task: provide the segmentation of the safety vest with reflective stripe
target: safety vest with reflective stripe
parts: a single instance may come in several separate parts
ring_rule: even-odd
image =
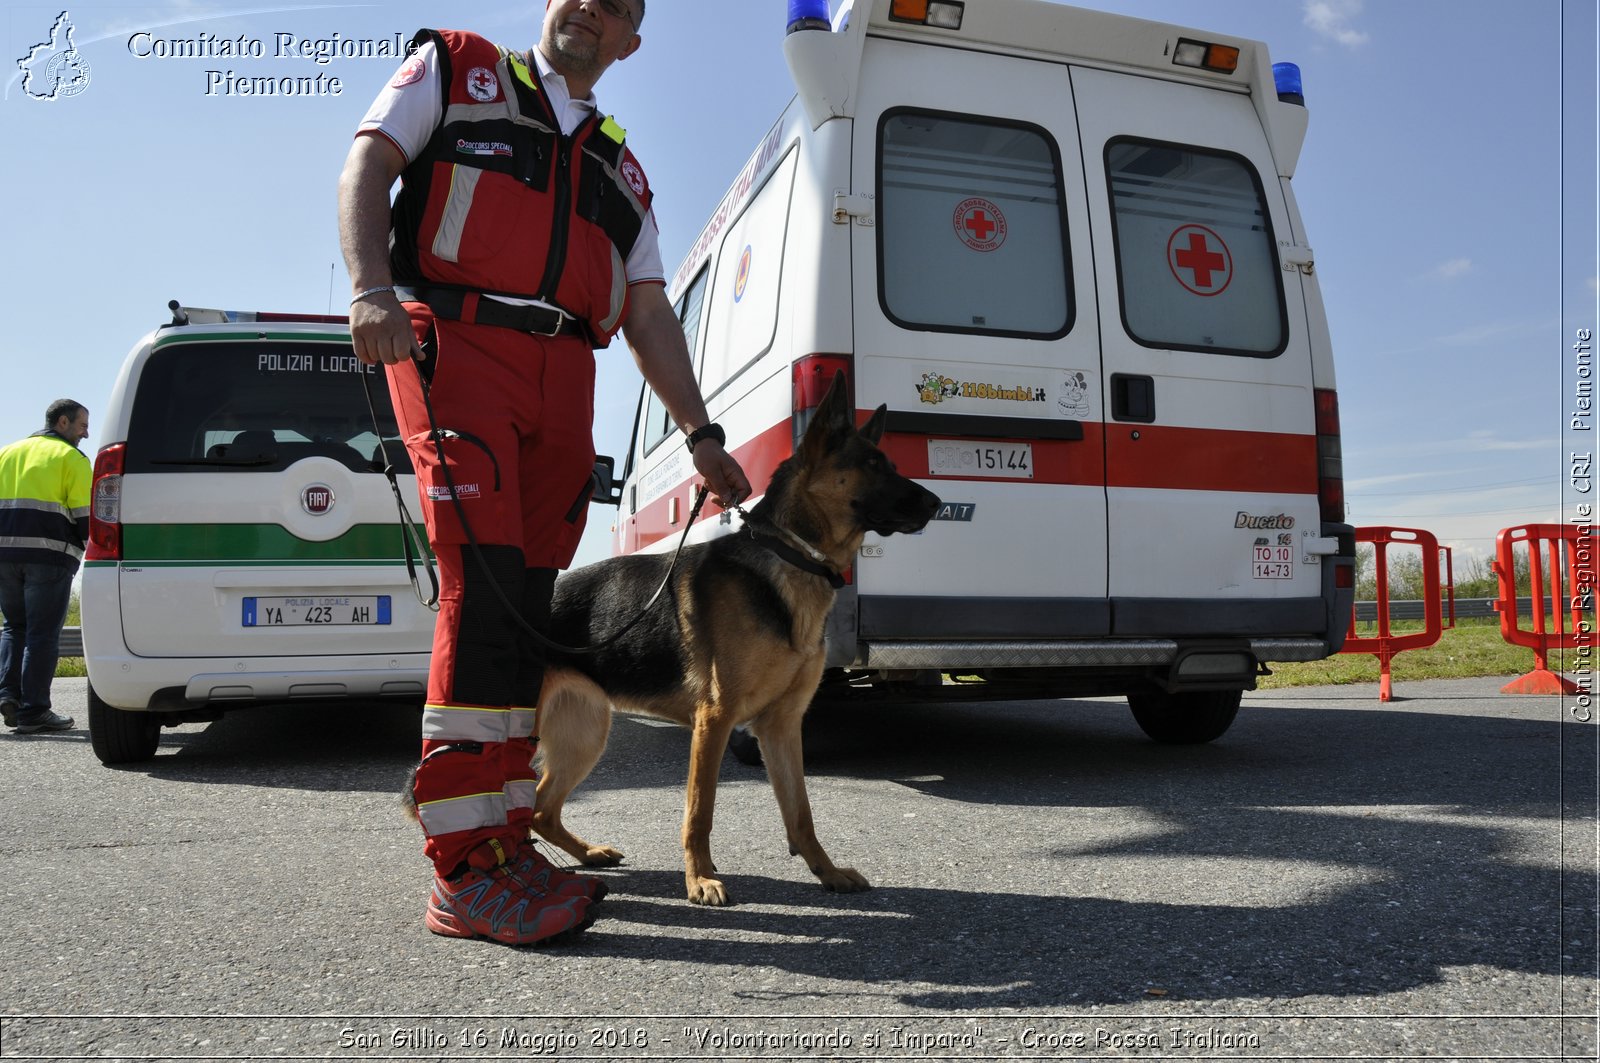
[[[625,146],[623,130],[610,118],[592,115],[569,136],[564,135],[541,86],[536,66],[477,35],[465,32],[422,30],[413,43],[433,42],[439,58],[444,114],[426,148],[405,169],[392,216],[391,267],[396,283],[442,286],[540,300],[560,307],[586,323],[596,346],[605,347],[621,325],[627,294],[625,263],[649,214],[651,193],[641,168]]]
[[[49,563],[77,570],[87,536],[92,476],[90,460],[73,445],[51,431],[44,431],[0,449],[0,561]]]

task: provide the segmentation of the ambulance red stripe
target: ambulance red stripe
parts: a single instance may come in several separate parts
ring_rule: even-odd
[[[1033,440],[1034,477],[1028,481],[982,477],[930,477],[928,469],[927,435],[889,434],[882,447],[903,474],[933,484],[974,481],[1047,483],[1125,488],[1316,495],[1318,490],[1316,437],[1309,435],[1147,425],[1085,423],[1083,440]],[[627,547],[631,552],[679,532],[692,506],[695,486],[685,483],[639,509],[628,521]],[[784,420],[732,451],[759,492],[777,467],[792,451],[792,426]],[[714,518],[721,510],[708,499],[700,519]],[[668,522],[672,498],[678,498],[679,523]],[[872,411],[857,411],[858,423],[864,423]]]

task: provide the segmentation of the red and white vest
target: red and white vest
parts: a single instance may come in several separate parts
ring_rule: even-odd
[[[543,300],[586,322],[596,347],[605,347],[622,321],[628,292],[624,264],[646,221],[652,198],[645,176],[624,142],[624,132],[610,117],[591,116],[569,136],[563,135],[541,85],[536,66],[481,37],[467,32],[422,30],[413,42],[433,41],[437,50],[443,95],[443,118],[425,149],[404,171],[392,218],[391,263],[396,284],[421,284]]]

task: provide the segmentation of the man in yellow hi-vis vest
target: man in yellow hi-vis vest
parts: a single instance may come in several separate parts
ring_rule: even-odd
[[[71,729],[75,720],[53,712],[49,693],[59,653],[59,639],[70,601],[71,585],[87,543],[92,472],[90,461],[77,447],[89,432],[88,411],[81,403],[61,398],[46,410],[46,427],[0,450],[0,611],[5,619],[0,635],[0,711],[6,724],[22,734]]]

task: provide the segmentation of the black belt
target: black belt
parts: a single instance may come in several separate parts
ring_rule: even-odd
[[[421,286],[396,286],[395,294],[403,302],[418,302],[426,304],[437,316],[445,319],[506,328],[541,336],[584,335],[583,322],[548,307],[505,303],[481,294],[471,315],[464,312],[467,297],[475,293],[461,290]]]

